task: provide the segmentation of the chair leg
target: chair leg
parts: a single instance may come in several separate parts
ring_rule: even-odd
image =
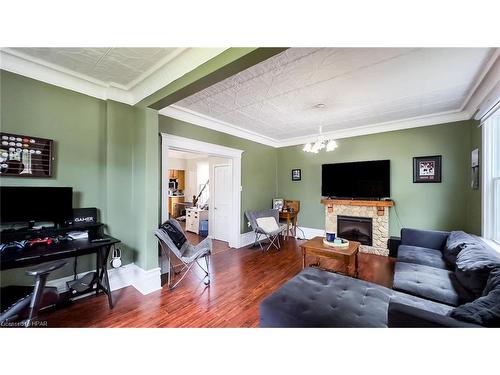
[[[178,286],[178,285],[184,278],[188,273],[194,264],[196,262],[192,262],[189,266],[188,265],[186,270],[180,278],[173,286],[169,286],[169,289],[172,290]],[[181,271],[182,273],[182,270]]]
[[[205,258],[206,265],[207,267],[207,272],[206,270],[208,281],[204,283],[207,285],[209,285],[211,281],[210,272],[210,259],[209,261],[210,255],[206,255]]]
[[[24,322],[27,328],[32,324],[33,319],[37,317],[43,292],[48,274],[41,274],[36,279],[34,288],[31,300],[29,306],[29,312],[28,319]]]
[[[266,251],[270,249],[272,245],[273,246],[279,250],[279,248],[277,244],[276,245],[277,240],[279,241],[277,237],[279,236],[275,235],[274,235],[270,237],[267,234],[266,236],[270,243],[269,244],[266,250]]]
[[[258,239],[257,239],[259,246],[262,252],[263,250],[264,252],[264,249],[261,242],[260,238],[260,234],[261,233],[257,234]]]

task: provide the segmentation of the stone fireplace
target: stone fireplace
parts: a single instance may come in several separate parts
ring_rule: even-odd
[[[372,218],[349,216],[337,215],[337,236],[350,240],[356,241],[368,246],[372,246],[373,242],[372,232],[373,226],[372,222]]]
[[[368,201],[325,199],[321,201],[325,206],[325,231],[335,231],[340,238],[341,236],[340,231],[359,236],[358,240],[361,244],[360,250],[362,252],[388,256],[387,242],[389,237],[389,208],[394,205],[394,201]],[[371,244],[367,237],[370,237],[369,228],[371,221]],[[340,218],[340,227],[339,224],[339,216]]]

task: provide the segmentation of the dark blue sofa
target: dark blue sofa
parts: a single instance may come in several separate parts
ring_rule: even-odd
[[[260,327],[465,327],[500,326],[500,255],[478,237],[459,232],[425,231],[405,228],[401,232],[401,244],[398,249],[393,289],[341,275],[312,268],[305,269],[260,304]]]

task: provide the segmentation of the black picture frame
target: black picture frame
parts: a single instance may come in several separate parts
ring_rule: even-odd
[[[292,181],[301,181],[301,169],[292,169],[291,175],[292,179]]]
[[[442,155],[436,155],[434,156],[422,156],[413,158],[413,183],[442,183]]]
[[[48,178],[53,177],[54,142],[52,139],[48,139],[12,133],[0,132],[0,177],[40,178]]]

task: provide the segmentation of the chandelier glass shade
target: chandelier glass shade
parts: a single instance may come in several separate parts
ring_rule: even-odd
[[[320,151],[324,149],[328,152],[335,150],[338,146],[335,140],[327,138],[321,135],[322,130],[321,126],[319,130],[320,134],[315,142],[307,143],[304,145],[303,150],[304,152],[308,152],[317,154]]]

